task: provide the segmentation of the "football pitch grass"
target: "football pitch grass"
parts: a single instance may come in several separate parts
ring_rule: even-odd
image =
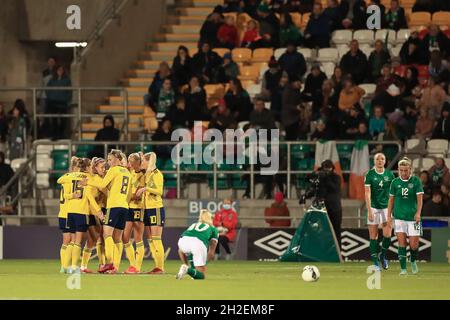
[[[381,289],[368,290],[367,281],[370,274],[366,273],[368,263],[344,263],[340,264],[314,263],[319,269],[321,274],[320,281],[313,283],[306,283],[301,278],[302,269],[308,263],[292,263],[245,261],[219,261],[209,264],[205,281],[194,281],[188,276],[181,280],[176,280],[175,276],[180,265],[179,261],[166,261],[166,275],[121,275],[82,274],[80,280],[80,289],[68,290],[66,283],[69,276],[59,273],[59,262],[55,260],[0,260],[0,299],[119,299],[182,300],[273,299],[277,300],[294,299],[408,299],[450,299],[450,266],[447,264],[419,263],[420,273],[416,275],[399,276],[399,263],[391,263],[390,269],[381,273]],[[150,268],[150,261],[146,260],[143,267]],[[94,268],[96,264],[95,260],[90,263],[90,267]],[[127,266],[126,260],[121,267],[123,271]]]

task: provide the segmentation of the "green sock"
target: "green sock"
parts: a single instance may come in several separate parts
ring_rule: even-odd
[[[378,241],[371,238],[369,246],[371,257],[371,259],[374,264],[374,265],[378,265]]]
[[[195,267],[193,263],[193,255],[191,254],[189,254],[187,260],[188,258],[188,262],[191,267],[191,268],[195,269]]]
[[[419,249],[412,250],[411,248],[410,251],[410,260],[411,262],[415,262],[417,260],[418,250]]]
[[[382,243],[381,245],[381,249],[380,260],[383,260],[385,257],[387,251],[391,243],[391,237],[383,237]]]
[[[400,263],[401,268],[402,270],[406,270],[406,247],[398,247],[398,255]]]
[[[187,273],[194,279],[204,279],[205,277],[203,273],[194,268],[189,268]]]

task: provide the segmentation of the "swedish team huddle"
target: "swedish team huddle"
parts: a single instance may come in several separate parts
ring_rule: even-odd
[[[99,264],[98,273],[116,274],[119,270],[124,249],[129,265],[124,274],[141,274],[145,252],[144,242],[144,230],[155,266],[148,274],[163,274],[165,257],[164,247],[161,238],[165,222],[165,212],[162,199],[164,182],[163,175],[156,166],[156,154],[152,152],[148,153],[134,153],[127,156],[119,150],[111,150],[107,159],[97,158],[92,159],[72,157],[69,172],[58,179],[57,183],[61,186],[59,220],[59,227],[63,235],[63,241],[60,251],[61,273],[94,273],[87,268],[92,252],[96,249]],[[199,222],[191,226],[182,236],[179,243],[179,255],[183,262],[177,278],[181,279],[186,273],[196,279],[204,279],[207,259],[211,260],[218,240],[218,232],[212,223],[211,212],[201,211]],[[191,259],[191,266],[187,265]],[[130,239],[134,239],[134,245]]]
[[[391,242],[392,226],[397,237],[398,243],[398,254],[401,270],[400,275],[407,275],[407,246],[409,240],[411,270],[414,275],[418,273],[417,259],[420,235],[422,235],[421,214],[423,202],[423,188],[420,179],[412,174],[412,165],[411,160],[405,157],[398,162],[399,176],[395,178],[393,172],[384,168],[387,159],[383,153],[377,153],[374,158],[374,167],[365,175],[365,198],[368,211],[367,221],[370,239],[369,247],[372,261],[377,270],[388,269],[388,261],[386,257],[386,253],[390,246]],[[381,250],[379,250],[378,235],[378,228],[381,224],[383,231],[383,238],[381,242]]]

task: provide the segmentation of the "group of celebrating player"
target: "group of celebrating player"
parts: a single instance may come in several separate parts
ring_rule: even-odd
[[[161,238],[165,220],[165,212],[162,199],[164,182],[163,175],[156,166],[156,154],[152,152],[148,153],[134,153],[127,156],[119,150],[111,150],[107,159],[97,158],[92,159],[72,157],[69,172],[58,179],[57,183],[61,186],[59,220],[59,227],[63,235],[63,242],[60,249],[61,273],[93,273],[87,266],[95,247],[98,256],[100,273],[117,274],[120,266],[123,249],[129,262],[129,266],[124,273],[129,274],[141,273],[145,251],[144,242],[144,230],[156,266],[147,274],[163,274],[165,257],[164,247]],[[179,255],[183,263],[177,276],[180,280],[186,273],[195,279],[205,279],[206,260],[212,260],[218,240],[218,231],[213,225],[211,212],[204,210],[200,213],[199,221],[188,228],[179,241]],[[136,244],[131,243],[132,235]]]
[[[423,188],[420,179],[412,174],[412,161],[405,157],[398,162],[398,168],[399,176],[395,178],[391,171],[385,168],[386,158],[384,154],[379,153],[374,156],[374,167],[365,175],[365,198],[368,211],[367,221],[370,239],[369,247],[372,261],[377,270],[388,269],[388,262],[386,255],[391,243],[392,227],[398,239],[398,254],[401,270],[400,275],[407,275],[407,247],[409,239],[411,271],[414,275],[418,273],[417,259],[420,235],[422,235],[421,214],[423,202]],[[378,226],[382,227],[383,238],[381,242],[381,250],[379,250],[378,231]]]

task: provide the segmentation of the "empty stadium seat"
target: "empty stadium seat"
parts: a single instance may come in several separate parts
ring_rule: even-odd
[[[409,37],[411,33],[411,30],[409,29],[400,29],[397,33],[396,39],[396,43],[399,44],[403,44]]]
[[[312,49],[306,48],[298,48],[298,52],[302,53],[306,61],[312,61],[313,59],[313,53]]]
[[[331,40],[335,45],[339,45],[343,44],[347,45],[351,42],[352,38],[353,35],[351,30],[337,30],[333,32],[332,36],[332,40]]]
[[[431,14],[428,12],[412,12],[409,17],[409,21],[408,25],[411,29],[411,27],[426,26],[430,24],[431,22]]]
[[[247,48],[236,48],[232,50],[232,57],[235,62],[247,62],[251,60],[252,56],[252,50],[251,50]]]
[[[450,158],[445,158],[444,161],[445,159],[445,163],[448,168],[450,168]]]
[[[375,34],[375,40],[381,39],[385,43],[387,38],[387,43],[391,44],[395,44],[396,42],[396,33],[394,30],[384,29],[380,29],[382,30],[377,30]]]
[[[208,84],[204,86],[207,96],[207,98],[214,98],[219,99],[223,97],[225,93],[225,89],[223,85],[221,84]]]
[[[374,95],[376,89],[376,85],[374,84],[360,84],[359,87],[363,89],[365,92],[364,98],[365,97],[366,97]]]
[[[321,63],[321,69],[326,75],[329,79],[334,73],[334,70],[336,66],[335,63],[331,62],[323,62],[325,63]]]
[[[419,172],[425,170],[429,170],[434,164],[434,159],[432,158],[415,158],[417,159],[413,159],[412,164],[413,171]]]
[[[266,71],[270,69],[269,68],[268,65],[264,65],[260,67],[260,70],[259,79],[262,80]]]
[[[440,26],[444,26],[448,28],[450,21],[450,12],[447,12],[441,11],[439,12],[435,12],[432,17],[432,23]]]
[[[13,159],[10,164],[10,165],[13,170],[13,171],[17,171],[20,167],[23,164],[28,160],[25,158],[16,158],[18,159]]]
[[[400,56],[401,46],[402,45],[397,45],[399,46],[393,47],[391,48],[390,51],[392,57],[398,57]]]
[[[281,56],[283,54],[286,52],[286,48],[279,48],[274,51],[274,56],[277,61]]]
[[[230,52],[230,49],[226,48],[215,48],[211,50],[215,52],[221,57],[223,57],[225,54]]]
[[[374,32],[370,30],[356,30],[353,35],[353,39],[358,40],[358,41],[360,45],[364,44],[368,44],[371,45],[374,41]]]
[[[372,47],[367,46],[361,46],[360,49],[366,56],[368,59],[370,55],[374,50]]]
[[[273,54],[273,49],[271,48],[258,48],[253,51],[252,60],[252,62],[268,62],[272,56]]]
[[[39,153],[36,157],[36,161],[37,171],[48,171],[52,169],[53,167],[53,159],[51,158],[47,155],[39,155]]]
[[[337,49],[335,48],[321,48],[323,49],[319,49],[318,54],[317,60],[320,62],[337,62],[339,57],[339,54]]]
[[[449,145],[449,141],[444,139],[432,139],[428,141],[427,146],[427,152],[430,154],[447,154]]]
[[[251,98],[253,98],[260,94],[261,94],[261,83],[256,83],[258,84],[253,84],[251,85],[246,89],[249,94]]]
[[[338,45],[337,48],[339,56],[339,60],[340,59],[350,50],[349,46],[345,45]]]
[[[259,77],[259,67],[257,66],[251,65],[249,66],[242,66],[240,69],[240,75],[237,77],[241,80],[250,80],[257,81]]]
[[[426,153],[426,144],[425,140],[421,139],[419,139],[413,138],[415,139],[410,139],[406,140],[405,145],[405,151],[406,153],[419,154],[421,155]]]
[[[50,177],[48,173],[38,173],[36,176],[36,183],[38,188],[48,189],[50,187],[49,178]]]

